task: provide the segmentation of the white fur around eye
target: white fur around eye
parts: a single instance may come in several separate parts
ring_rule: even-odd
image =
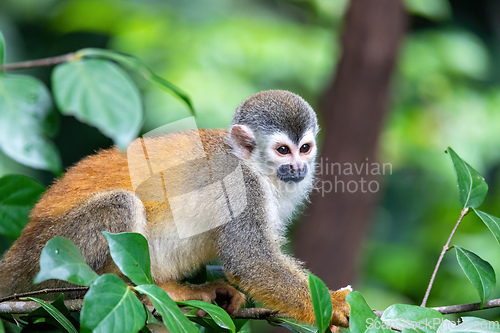
[[[308,131],[299,142],[299,147],[300,147],[304,144],[308,144],[312,146],[310,147],[316,146],[315,143],[316,141],[314,133]]]
[[[270,136],[268,142],[268,148],[271,149],[275,149],[282,145],[286,145],[291,149],[296,146],[295,145],[285,133],[277,133]]]

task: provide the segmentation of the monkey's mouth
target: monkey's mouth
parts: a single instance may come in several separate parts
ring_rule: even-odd
[[[304,179],[307,173],[307,165],[304,165],[304,167],[300,169],[296,170],[290,165],[285,164],[280,166],[277,171],[277,176],[281,181],[298,183]]]

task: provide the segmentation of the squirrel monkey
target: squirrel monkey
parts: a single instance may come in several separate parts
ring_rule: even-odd
[[[109,254],[107,243],[101,232],[140,232],[149,242],[153,280],[175,300],[197,299],[206,301],[225,300],[224,309],[232,315],[245,301],[245,296],[227,283],[218,281],[201,285],[185,285],[176,281],[218,256],[228,280],[254,298],[270,308],[299,320],[311,323],[315,321],[308,283],[308,277],[297,260],[281,252],[286,227],[293,213],[307,198],[313,186],[318,126],[315,111],[298,95],[285,91],[273,90],[258,93],[245,100],[236,110],[229,130],[191,130],[135,140],[124,154],[113,148],[101,151],[84,159],[68,170],[64,177],[53,184],[32,210],[29,222],[18,239],[3,257],[0,268],[0,297],[26,291],[67,286],[63,281],[50,280],[34,286],[32,282],[39,270],[38,260],[45,243],[52,237],[63,236],[72,240],[79,248],[87,262],[98,273],[119,273]],[[333,305],[332,325],[348,326],[349,307],[344,298],[349,290],[330,291]]]

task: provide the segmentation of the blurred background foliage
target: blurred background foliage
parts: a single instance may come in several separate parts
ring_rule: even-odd
[[[482,210],[500,217],[500,194],[498,190],[500,166],[500,41],[500,3],[495,0],[406,0],[405,5],[412,19],[394,77],[391,104],[379,144],[379,162],[392,164],[392,173],[384,175],[381,200],[359,259],[359,276],[353,287],[363,292],[372,308],[382,309],[395,302],[420,303],[438,255],[460,213],[454,173],[445,149],[450,146],[486,178],[490,191]],[[1,0],[0,5],[0,28],[5,36],[7,46],[6,63],[58,55],[87,47],[107,48],[132,54],[142,59],[157,73],[176,84],[190,95],[196,108],[198,127],[228,127],[234,108],[245,98],[258,91],[268,89],[286,89],[299,93],[315,106],[334,74],[340,52],[339,41],[347,0],[302,0],[242,1],[218,0],[202,1],[164,0]],[[100,148],[110,146],[111,142],[96,130],[69,117],[54,119],[60,128],[55,139],[65,167]],[[428,304],[432,306],[479,301],[477,295],[457,265],[454,253],[448,253],[439,273]],[[143,132],[190,115],[185,105],[160,89],[136,77],[142,93],[146,112]],[[473,251],[489,262],[500,272],[500,249],[486,227],[475,216],[466,216],[452,243]],[[54,175],[22,167],[0,153],[0,176],[10,173],[30,174],[47,186]],[[36,76],[48,82],[50,67],[21,71]],[[489,310],[484,316],[499,319],[500,310]],[[324,263],[341,269],[343,263]],[[493,297],[500,297],[499,287]]]

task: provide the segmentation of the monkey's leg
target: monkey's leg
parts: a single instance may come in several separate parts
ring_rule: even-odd
[[[245,303],[245,295],[240,292],[228,284],[220,280],[199,285],[187,285],[179,283],[175,281],[169,281],[158,285],[175,301],[194,300],[199,300],[211,303],[215,301],[218,304],[229,314],[232,315]],[[204,312],[200,310],[198,314],[203,316]]]
[[[254,207],[252,212],[244,212],[239,218],[228,223],[221,227],[218,240],[219,256],[229,281],[239,286],[252,297],[274,310],[302,321],[314,323],[315,319],[308,283],[308,277],[296,260],[282,253],[277,242],[273,240],[268,227],[261,221],[256,221],[252,216],[266,216],[265,212],[256,212]],[[349,306],[345,300],[345,296],[349,291],[332,292],[333,312],[331,323],[340,326],[348,327]]]
[[[131,192],[120,190],[116,190],[97,194],[74,206],[62,215],[57,217],[43,216],[32,216],[31,221],[27,226],[20,237],[4,256],[0,270],[0,277],[3,282],[0,287],[0,295],[4,296],[22,292],[48,288],[69,287],[69,283],[57,280],[49,280],[36,285],[31,284],[39,269],[39,259],[41,252],[47,241],[54,237],[60,236],[68,238],[74,242],[82,253],[87,263],[100,274],[107,273],[120,273],[110,256],[107,242],[101,232],[106,231],[113,233],[124,232],[143,232],[145,224],[145,215],[143,206],[140,200]],[[72,298],[82,296],[76,293],[67,295]]]
[[[120,273],[110,257],[108,244],[102,233],[104,230],[111,233],[130,232],[138,232],[144,234],[146,226],[146,219],[144,207],[141,201],[133,192],[122,190],[113,190],[94,195],[84,202],[72,209],[66,214],[61,217],[60,225],[53,236],[63,236],[72,240],[78,247],[89,266],[99,274],[110,273]]]

